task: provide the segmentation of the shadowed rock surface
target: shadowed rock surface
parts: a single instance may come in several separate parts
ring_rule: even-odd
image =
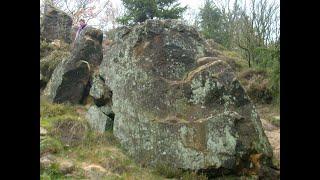
[[[142,164],[155,165],[164,164],[176,168],[199,170],[208,169],[212,172],[218,171],[224,173],[253,171],[257,174],[265,173],[265,167],[270,166],[272,155],[272,149],[263,131],[259,116],[255,108],[239,82],[236,78],[231,67],[217,55],[208,48],[207,44],[195,29],[173,20],[148,20],[142,24],[131,27],[123,27],[116,30],[114,41],[100,65],[100,76],[104,78],[106,84],[112,91],[113,110],[116,115],[114,122],[114,135],[119,139],[121,144],[134,159]],[[204,57],[218,57],[213,61],[197,61]]]
[[[105,112],[103,110],[104,107],[100,107],[100,108],[94,105],[90,107],[86,115],[86,117],[92,129],[99,132],[103,133],[105,131],[113,128],[113,119],[109,118],[107,112],[105,115]]]
[[[81,103],[84,99],[89,93],[90,84],[90,80],[93,73],[99,65],[102,60],[102,31],[91,27],[87,27],[82,30],[78,39],[75,43],[75,47],[68,59],[62,61],[55,69],[47,85],[45,90],[44,95],[47,96],[49,101],[60,103],[64,102],[77,103]]]
[[[72,18],[66,13],[60,10],[59,10],[53,6],[48,4],[46,4],[43,20],[41,24],[41,37],[45,39],[51,41],[58,39],[65,41],[66,43],[70,43],[72,42],[71,38]]]
[[[92,83],[89,94],[94,99],[94,103],[99,107],[111,102],[112,93],[108,87],[106,85],[103,79],[97,74],[96,74],[93,76]]]

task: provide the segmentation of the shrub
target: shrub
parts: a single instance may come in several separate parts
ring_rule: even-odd
[[[87,122],[83,119],[79,117],[65,115],[63,116],[59,116],[53,119],[53,129],[51,130],[51,134],[56,137],[60,139],[60,140],[63,144],[71,146],[75,146],[80,144],[84,141],[88,134],[88,126]]]
[[[84,146],[88,146],[88,147],[96,145],[113,145],[117,146],[119,145],[117,140],[115,136],[113,135],[112,131],[106,131],[103,133],[93,131],[89,131],[87,136],[84,142],[83,143]]]
[[[161,164],[162,165],[157,165],[155,169],[155,172],[160,175],[165,177],[166,178],[178,178],[182,176],[183,172],[181,169],[174,168],[167,165]]]
[[[41,98],[40,115],[41,116],[40,123],[41,126],[47,129],[52,136],[60,140],[64,144],[74,146],[72,145],[77,145],[83,141],[88,135],[89,130],[89,126],[87,122],[84,118],[80,117],[76,110],[78,106],[74,106],[67,104],[57,104],[48,102],[45,98]]]
[[[221,51],[223,51],[227,49],[222,45],[216,42],[212,39],[207,39],[206,42],[208,46],[209,44],[210,48],[215,49]]]
[[[78,116],[77,112],[76,111],[76,107],[72,106],[68,104],[57,104],[48,102],[45,98],[46,97],[41,97],[40,104],[40,116],[43,118],[49,118],[64,115],[68,114],[69,115],[74,116]]]
[[[48,55],[54,50],[67,51],[69,52],[71,49],[71,48],[70,44],[63,42],[65,41],[60,40],[56,40],[52,42],[49,42],[45,40],[40,40],[40,59],[47,56]]]
[[[46,56],[52,51],[53,51],[54,47],[53,45],[43,40],[44,41],[40,41],[40,59]]]
[[[53,72],[59,63],[65,59],[70,56],[70,52],[66,51],[58,50],[53,50],[49,55],[40,60],[40,70],[42,74],[45,78],[45,80],[49,80]]]
[[[262,103],[266,103],[268,104],[272,102],[273,98],[272,90],[271,89],[269,84],[270,84],[268,77],[267,72],[263,70],[249,69],[240,73],[239,78],[239,79],[241,83],[244,87],[245,88],[248,95],[254,102]]]
[[[224,58],[224,59],[232,68],[234,71],[239,72],[240,72],[247,67],[247,63],[246,60],[242,59],[240,55],[234,51],[226,50],[222,51],[222,53],[225,57]]]

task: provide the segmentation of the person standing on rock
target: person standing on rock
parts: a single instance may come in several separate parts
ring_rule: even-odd
[[[86,24],[84,19],[80,19],[79,22],[78,29],[75,37],[74,44],[78,38],[78,37],[80,33],[87,25],[88,24]]]

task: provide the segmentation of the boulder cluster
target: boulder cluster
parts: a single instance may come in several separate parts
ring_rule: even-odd
[[[86,116],[93,129],[100,132],[111,129],[128,154],[139,163],[150,166],[165,165],[175,168],[203,171],[209,171],[213,173],[247,173],[270,174],[272,163],[272,149],[263,130],[260,119],[255,107],[235,75],[234,70],[219,51],[217,51],[210,41],[206,41],[194,27],[188,26],[176,20],[148,20],[143,23],[130,27],[125,26],[114,30],[114,36],[108,50],[103,54],[102,47],[103,31],[88,26],[82,31],[69,57],[59,63],[53,72],[43,92],[49,100],[56,103],[91,104]],[[57,31],[65,32],[67,28],[64,24],[54,31],[45,30],[55,22],[43,23],[47,39],[60,37],[60,33],[53,35]],[[50,12],[51,21],[60,21],[59,13]]]

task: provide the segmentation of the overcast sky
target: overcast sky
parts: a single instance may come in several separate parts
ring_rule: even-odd
[[[182,4],[180,5],[190,5],[190,7],[194,7],[195,8],[199,7],[199,6],[203,0],[180,0],[178,1]],[[110,0],[115,4],[119,5],[121,4],[121,0]]]
[[[205,0],[178,0],[179,3],[183,6],[188,6],[188,9],[184,12],[183,17],[187,22],[188,23],[193,24],[196,18],[195,15],[199,13],[200,8],[203,7]],[[124,7],[122,5],[122,1],[120,0],[110,0],[115,8],[117,8],[121,13],[124,9]],[[98,19],[93,19],[89,21],[88,24],[91,25],[95,26],[99,24],[99,23]],[[228,1],[229,0],[214,0],[212,1],[218,4],[218,5],[224,3]],[[251,0],[239,0],[239,2],[247,2],[245,3],[248,8],[249,4],[249,1]],[[267,0],[270,2],[276,2],[278,5],[280,0]],[[230,0],[230,4],[234,4],[232,3],[236,0]],[[100,3],[103,3],[104,1],[105,0],[100,0]],[[111,27],[107,27],[108,30]],[[39,1],[44,1],[42,0],[41,0]]]
[[[206,0],[178,0],[179,3],[184,6],[185,5],[186,5],[191,9],[197,10],[201,7],[202,7],[205,1]],[[111,0],[111,2],[119,7],[122,3],[121,0]],[[225,2],[228,0],[212,0],[216,3],[221,3],[225,1]],[[280,0],[267,0],[270,2],[275,2],[279,4]],[[244,1],[248,2],[246,4],[248,5],[250,0],[241,0],[238,2],[246,2]],[[234,1],[235,0],[230,0],[231,5]]]
[[[203,7],[205,0],[178,0],[179,3],[183,6],[187,5],[188,7],[187,11],[183,14],[184,19],[189,20],[193,20],[195,19],[194,15],[198,13],[201,7]],[[120,8],[122,5],[122,4],[121,0],[111,0],[111,1],[116,7]],[[212,0],[217,4],[222,4],[227,2],[229,0]],[[248,8],[250,4],[250,0],[239,0],[239,2],[243,2]],[[268,0],[270,3],[273,2],[280,4],[280,0]],[[232,5],[235,0],[230,0],[230,4]],[[192,23],[191,21],[190,23]]]

